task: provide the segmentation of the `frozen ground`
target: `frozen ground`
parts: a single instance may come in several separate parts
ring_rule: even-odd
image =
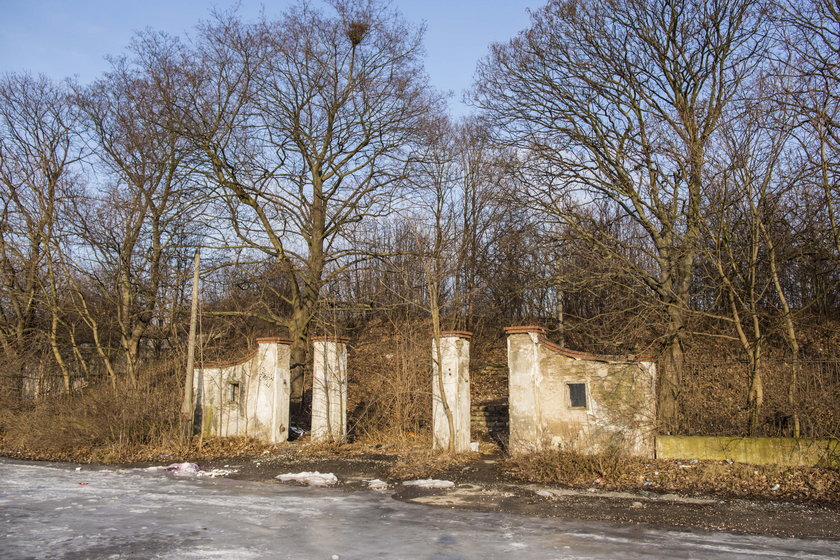
[[[185,479],[147,471],[76,470],[66,465],[35,464],[0,460],[0,558],[5,560],[31,558],[100,559],[144,558],[189,559],[335,559],[495,559],[511,555],[518,560],[576,558],[795,558],[840,558],[839,541],[750,536],[710,532],[681,532],[605,523],[563,521],[505,514],[442,509],[394,501],[387,493],[359,492],[247,482],[216,478]]]

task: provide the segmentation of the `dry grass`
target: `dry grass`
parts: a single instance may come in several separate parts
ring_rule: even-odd
[[[763,497],[775,499],[840,502],[840,471],[834,469],[807,467],[760,466],[720,461],[695,461],[649,460],[624,456],[613,451],[604,454],[586,455],[570,451],[557,450],[508,458],[503,465],[503,473],[514,480],[586,488],[596,487],[613,490],[642,490],[710,495],[732,498]]]
[[[155,454],[168,452],[175,447],[188,445],[180,441],[177,424],[180,389],[174,372],[164,363],[147,369],[135,387],[124,380],[114,388],[107,382],[86,387],[68,395],[47,396],[33,401],[16,401],[12,407],[4,407],[0,415],[0,453],[20,458],[112,463],[117,462],[145,460]]]
[[[405,480],[410,479],[439,478],[457,478],[457,473],[475,461],[476,454],[472,453],[456,454],[451,454],[434,451],[427,447],[419,448],[403,452],[389,471],[390,478]]]
[[[430,424],[431,402],[431,345],[429,332],[430,328],[426,321],[405,319],[400,321],[372,322],[354,342],[348,357],[349,386],[348,395],[348,426],[352,438],[380,442],[397,442],[411,439],[411,435],[427,429]]]

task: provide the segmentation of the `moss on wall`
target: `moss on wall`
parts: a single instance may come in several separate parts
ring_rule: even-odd
[[[824,440],[800,438],[774,438],[764,437],[752,438],[697,436],[657,436],[656,441],[656,458],[672,459],[725,460],[762,465],[771,464],[790,466],[827,466],[840,467],[840,440]]]

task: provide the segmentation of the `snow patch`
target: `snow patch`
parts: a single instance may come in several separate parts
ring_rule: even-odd
[[[390,485],[386,482],[379,479],[371,479],[373,480],[368,480],[364,481],[367,483],[369,489],[374,490],[385,490],[389,489]]]
[[[282,482],[295,482],[312,486],[331,486],[337,483],[338,481],[337,477],[331,473],[321,473],[317,471],[312,472],[288,473],[274,477]]]
[[[158,472],[168,472],[178,476],[189,475],[195,475],[200,469],[196,463],[185,462],[183,463],[174,463],[167,466],[154,466],[146,468],[145,471]]]
[[[167,472],[179,476],[211,477],[212,478],[226,476],[237,473],[238,469],[218,469],[202,470],[196,463],[183,462],[185,463],[174,463],[167,466],[157,466],[149,467],[143,470],[154,472]]]
[[[429,479],[418,479],[416,480],[412,480],[401,482],[405,486],[415,486],[425,488],[450,488],[455,486],[454,482],[445,480]]]

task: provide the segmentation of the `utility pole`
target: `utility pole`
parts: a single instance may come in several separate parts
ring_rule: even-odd
[[[192,434],[194,412],[193,389],[194,363],[199,294],[198,292],[199,284],[200,248],[197,248],[195,253],[192,290],[191,312],[187,354],[187,359],[184,390],[184,396],[181,408],[181,422],[183,436],[188,440]]]

